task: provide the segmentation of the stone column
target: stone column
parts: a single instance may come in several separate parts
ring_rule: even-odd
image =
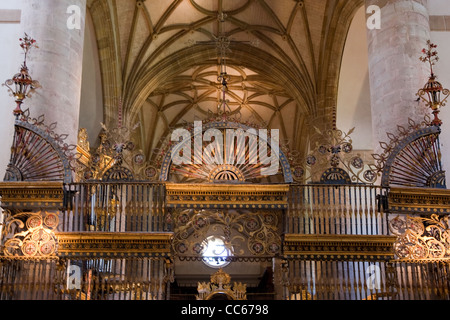
[[[42,87],[38,89],[31,99],[25,100],[22,109],[30,108],[30,113],[33,118],[45,115],[46,124],[57,122],[56,134],[68,134],[67,143],[76,145],[79,122],[83,54],[86,5],[86,0],[23,0],[21,26],[23,31],[20,36],[26,33],[37,41],[38,49],[33,49],[27,62],[32,78],[39,81]]]
[[[379,141],[389,142],[386,132],[397,133],[397,125],[407,126],[409,117],[419,123],[429,111],[422,102],[417,102],[416,92],[424,86],[428,79],[430,72],[427,64],[421,62],[419,58],[422,54],[422,49],[427,47],[426,43],[430,38],[429,16],[427,8],[427,0],[366,0],[366,9],[371,5],[377,5],[381,10],[379,29],[368,29],[367,33],[368,45],[371,101],[374,149],[375,153],[380,153],[381,149],[379,145]],[[369,11],[367,18],[371,17]]]

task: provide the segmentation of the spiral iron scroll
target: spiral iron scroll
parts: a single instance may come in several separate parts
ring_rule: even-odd
[[[397,240],[394,245],[394,250],[398,259],[417,260],[425,260],[446,259],[450,258],[450,239],[449,216],[441,216],[434,214],[429,217],[417,217],[407,216],[404,218],[398,216],[390,221],[390,229],[393,234],[398,236]]]
[[[4,243],[2,250],[4,255],[8,257],[43,258],[51,257],[56,255],[57,245],[57,240],[54,232],[59,224],[59,216],[55,213],[43,212],[28,212],[17,214],[7,217],[3,227],[2,236]]]

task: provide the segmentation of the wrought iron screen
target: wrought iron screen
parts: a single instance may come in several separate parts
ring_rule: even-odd
[[[166,285],[170,273],[166,267],[166,261],[162,258],[128,258],[122,259],[99,259],[57,260],[8,260],[0,261],[0,300],[162,300],[167,296]]]
[[[121,232],[140,232],[165,231],[167,226],[165,212],[165,190],[163,184],[145,183],[107,183],[97,182],[95,183],[83,183],[66,185],[66,210],[62,213],[60,229],[61,232],[88,231]]]
[[[288,233],[309,234],[344,234],[367,235],[389,235],[389,230],[387,223],[387,215],[384,211],[383,201],[382,200],[388,189],[370,185],[291,185],[289,197],[289,208],[286,219],[286,224],[285,228]]]

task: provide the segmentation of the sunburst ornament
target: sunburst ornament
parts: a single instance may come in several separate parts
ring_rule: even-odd
[[[263,179],[286,179],[290,172],[287,168],[287,162],[284,155],[279,147],[279,134],[277,130],[258,129],[239,122],[217,121],[215,117],[210,120],[197,121],[192,125],[177,129],[170,137],[170,141],[165,144],[165,148],[161,153],[161,175],[160,180],[165,181],[169,179],[173,181],[186,182],[234,183],[257,182]],[[283,174],[283,178],[279,176]]]
[[[59,134],[55,132],[57,122],[47,125],[46,126],[44,114],[37,118],[31,118],[27,108],[15,122],[15,128],[9,163],[6,172],[4,179],[6,181],[64,181],[66,184],[72,182],[72,175],[80,154],[75,152],[76,146],[67,144],[66,140],[68,136],[67,134]]]
[[[430,188],[446,188],[445,175],[441,161],[442,156],[440,148],[440,139],[441,127],[432,124],[429,116],[426,116],[423,122],[417,123],[410,118],[408,122],[408,127],[398,126],[396,134],[387,133],[390,142],[379,142],[383,152],[380,154],[374,154],[375,166],[378,173],[381,174],[381,185],[385,187],[392,186],[400,186]]]

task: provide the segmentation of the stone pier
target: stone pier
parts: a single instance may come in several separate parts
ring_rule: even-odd
[[[67,143],[76,145],[78,128],[81,92],[82,69],[86,7],[86,0],[23,0],[22,19],[22,35],[26,33],[37,41],[38,49],[33,49],[27,62],[32,77],[40,82],[42,88],[36,91],[32,98],[25,101],[23,109],[29,108],[32,117],[37,117],[44,114],[46,119],[46,124],[57,122],[56,132],[60,134],[68,134]]]
[[[381,9],[380,22],[380,29],[367,29],[371,98],[374,149],[375,153],[381,153],[380,141],[389,141],[386,132],[397,133],[397,125],[407,126],[409,117],[415,121],[421,121],[426,114],[431,114],[422,102],[418,102],[416,94],[418,90],[424,86],[428,79],[430,73],[428,64],[422,63],[419,59],[422,54],[422,49],[427,47],[427,42],[430,38],[429,15],[427,7],[427,0],[366,0],[366,9],[371,5],[376,5]]]

